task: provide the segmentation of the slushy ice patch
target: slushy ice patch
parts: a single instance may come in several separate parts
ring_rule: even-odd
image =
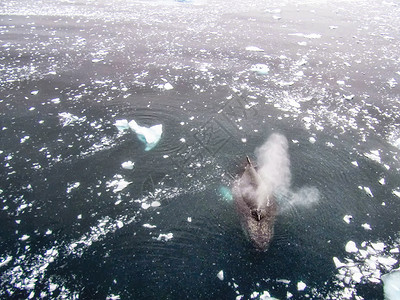
[[[121,120],[116,120],[115,125],[119,131],[124,131],[130,129],[137,134],[138,138],[142,142],[146,145],[145,152],[151,150],[156,146],[160,140],[163,131],[162,124],[159,124],[148,127],[138,125],[136,121],[132,119],[129,123],[125,118]]]

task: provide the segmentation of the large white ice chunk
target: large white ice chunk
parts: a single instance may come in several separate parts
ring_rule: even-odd
[[[400,269],[396,269],[389,273],[381,276],[381,278],[383,282],[383,286],[384,290],[385,300],[400,300]]]
[[[146,127],[138,125],[135,120],[131,120],[129,123],[129,127],[138,135],[139,140],[141,140],[146,146],[145,151],[148,151],[154,148],[158,143],[161,137],[162,133],[162,124],[154,125],[150,127]]]

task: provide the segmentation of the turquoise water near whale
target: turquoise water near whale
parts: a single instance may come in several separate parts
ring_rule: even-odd
[[[326,1],[243,1],[233,4],[227,1],[144,1],[16,0],[0,3],[0,225],[0,294],[3,298],[136,299],[265,299],[269,296],[281,299],[383,299],[382,275],[399,267],[400,150],[399,57],[399,6],[396,2]],[[275,226],[275,236],[267,252],[258,252],[246,238],[229,197],[229,189],[235,177],[242,169],[246,155],[255,158],[254,152],[275,131],[288,138],[291,164],[291,187],[286,195],[277,195],[280,209]],[[150,151],[132,131],[119,131],[114,122],[121,119],[132,120],[145,127],[162,124],[161,140]],[[133,169],[124,169],[121,164],[128,161],[134,162]]]

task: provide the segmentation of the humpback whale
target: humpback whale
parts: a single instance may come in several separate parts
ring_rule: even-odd
[[[253,165],[249,157],[247,156],[247,162],[243,173],[239,178],[235,180],[233,187],[233,194],[236,210],[239,216],[241,224],[246,234],[257,249],[263,251],[267,250],[273,236],[275,219],[277,208],[274,196],[270,190],[268,190],[267,185],[256,169]]]

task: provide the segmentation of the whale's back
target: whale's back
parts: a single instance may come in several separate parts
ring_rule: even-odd
[[[248,237],[259,250],[266,250],[273,236],[276,211],[276,205],[274,197],[268,190],[265,183],[259,175],[249,159],[243,173],[234,183],[233,192],[236,210],[238,214],[243,228]]]

